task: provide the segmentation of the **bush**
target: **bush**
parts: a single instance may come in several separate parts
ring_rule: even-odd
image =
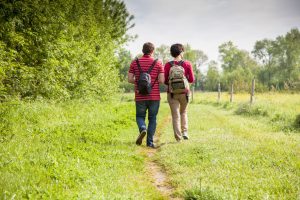
[[[119,89],[120,89],[124,92],[134,92],[134,85],[130,83],[124,81],[119,84]]]
[[[295,119],[294,123],[294,127],[297,129],[300,129],[300,114],[298,114]]]
[[[189,200],[221,200],[222,198],[217,195],[209,188],[202,189],[196,188],[198,189],[194,189],[186,191],[184,195],[184,199]]]
[[[30,99],[36,99],[41,97],[49,99],[73,99],[92,96],[101,99],[106,99],[118,90],[119,80],[115,53],[130,37],[125,37],[126,31],[130,28],[133,17],[128,13],[125,5],[123,1],[114,0],[104,3],[101,1],[73,1],[69,0],[63,1],[32,0],[30,1],[0,1],[0,95],[0,100],[6,99],[9,96]]]
[[[240,104],[235,112],[235,113],[240,115],[257,116],[268,116],[269,114],[267,109],[262,106],[256,105],[252,105],[248,103],[242,103],[244,104]]]

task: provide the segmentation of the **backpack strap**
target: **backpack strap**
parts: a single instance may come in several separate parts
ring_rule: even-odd
[[[178,62],[178,65],[181,66],[182,66],[182,65],[184,62],[184,60],[182,60]],[[168,62],[170,63],[171,67],[173,67],[175,62],[173,61]]]
[[[184,62],[184,60],[182,60],[178,63],[181,67]]]
[[[136,63],[138,67],[140,73],[144,73],[143,72],[140,65],[139,60],[138,58],[134,59],[136,60]]]
[[[152,89],[153,87],[158,80],[158,76],[160,75],[158,75],[155,80],[151,86]]]
[[[155,59],[148,71],[149,75],[150,73],[156,64],[156,63],[158,59]],[[159,73],[155,80],[151,86],[152,89],[154,85],[158,80]]]
[[[148,70],[147,73],[150,74],[150,73],[156,64],[156,63],[158,59],[155,59],[154,61]]]

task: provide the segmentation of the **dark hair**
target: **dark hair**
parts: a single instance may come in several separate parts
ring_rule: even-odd
[[[170,54],[171,52],[172,57],[174,57],[174,58],[181,54],[183,51],[184,53],[184,46],[182,44],[176,43],[177,44],[173,44],[170,49]]]
[[[149,42],[145,43],[144,43],[142,51],[145,55],[151,54],[154,50],[155,48],[153,44]]]

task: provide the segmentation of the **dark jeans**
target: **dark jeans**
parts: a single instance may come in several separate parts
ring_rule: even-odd
[[[147,130],[147,146],[152,146],[153,144],[153,139],[155,132],[157,123],[156,122],[156,117],[158,113],[160,102],[159,100],[147,100],[143,101],[137,101],[136,104],[136,121],[140,132],[143,130]],[[148,126],[148,130],[145,121],[147,111],[148,109],[148,122],[149,120]]]

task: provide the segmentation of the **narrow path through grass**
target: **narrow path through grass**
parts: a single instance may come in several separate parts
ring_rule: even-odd
[[[164,197],[167,199],[175,200],[179,200],[182,198],[176,197],[174,195],[175,188],[169,183],[168,177],[165,170],[158,162],[155,158],[155,157],[158,153],[161,143],[160,144],[160,139],[161,133],[164,128],[166,128],[166,125],[170,123],[171,119],[171,115],[166,115],[162,121],[160,121],[156,131],[156,135],[155,136],[154,141],[157,146],[155,149],[149,148],[143,148],[142,153],[147,156],[146,163],[147,169],[149,172],[153,181],[153,183],[156,188],[162,195]]]

